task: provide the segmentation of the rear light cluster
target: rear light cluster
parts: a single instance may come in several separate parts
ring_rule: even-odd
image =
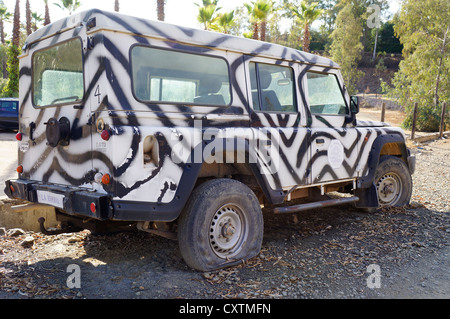
[[[16,140],[20,142],[21,141],[23,140],[23,133],[19,133],[21,132],[17,133],[15,137],[16,137]],[[19,165],[16,169],[17,173],[22,174],[24,170],[22,165]]]
[[[94,178],[95,182],[100,183],[105,185],[109,185],[111,181],[111,178],[109,174],[107,174],[97,173]]]

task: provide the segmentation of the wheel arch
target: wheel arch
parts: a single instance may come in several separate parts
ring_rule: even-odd
[[[378,136],[372,145],[368,160],[368,174],[358,179],[355,195],[361,199],[354,205],[360,208],[378,208],[379,203],[376,186],[374,182],[376,170],[382,156],[389,155],[395,156],[401,159],[407,166],[412,173],[414,169],[408,159],[409,153],[403,135],[399,134],[383,134]]]
[[[396,156],[402,159],[410,170],[412,170],[408,162],[409,153],[406,145],[404,137],[400,134],[384,134],[377,137],[372,145],[371,150],[369,154],[368,161],[368,174],[358,180],[358,188],[370,188],[374,180],[375,174],[376,169],[380,161],[381,156],[388,155]]]

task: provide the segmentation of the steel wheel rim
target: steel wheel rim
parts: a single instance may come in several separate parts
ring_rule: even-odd
[[[219,257],[224,259],[232,257],[239,253],[247,237],[247,229],[245,217],[241,208],[233,204],[226,204],[217,210],[212,219],[210,225],[210,245],[215,254]]]
[[[398,201],[401,195],[403,187],[402,185],[401,178],[396,174],[391,172],[382,176],[377,183],[377,190],[379,201],[381,206],[391,206],[395,205]]]

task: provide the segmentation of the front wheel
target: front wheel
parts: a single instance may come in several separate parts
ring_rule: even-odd
[[[409,204],[412,192],[412,178],[408,168],[402,160],[393,156],[383,156],[380,161],[375,173],[375,177],[374,181],[376,186],[379,204],[380,207],[387,206],[403,206]]]
[[[202,271],[209,271],[235,265],[244,260],[255,256],[260,252],[263,236],[263,218],[259,202],[253,191],[243,184],[237,181],[228,179],[216,179],[205,182],[195,189],[179,219],[178,228],[178,236],[180,251],[186,263],[194,269]]]

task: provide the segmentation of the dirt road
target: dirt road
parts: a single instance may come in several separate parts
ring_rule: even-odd
[[[450,259],[449,252],[450,222],[449,218],[450,204],[448,193],[450,181],[450,167],[447,162],[450,151],[450,141],[442,140],[424,145],[420,145],[413,150],[418,158],[411,207],[383,210],[368,214],[349,206],[316,210],[285,216],[275,216],[268,211],[264,212],[265,232],[262,250],[258,256],[239,266],[208,273],[201,273],[189,269],[182,259],[176,242],[138,231],[106,235],[93,235],[89,231],[51,236],[28,232],[14,234],[7,230],[0,238],[0,299],[13,298],[112,299],[233,299],[270,299],[379,298],[437,298],[448,299],[450,295]]]

